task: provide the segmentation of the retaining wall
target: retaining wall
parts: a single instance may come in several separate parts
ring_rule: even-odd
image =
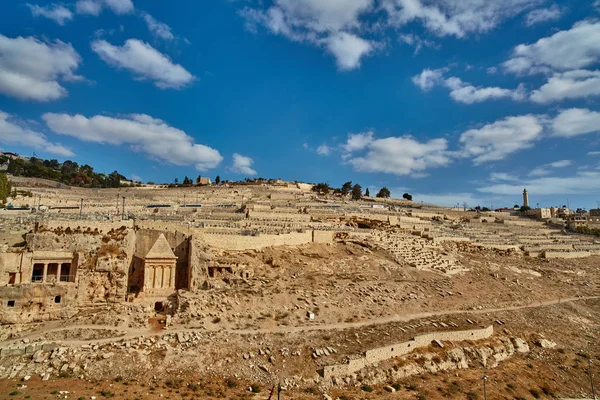
[[[487,338],[493,335],[493,326],[491,325],[485,328],[461,331],[436,332],[417,336],[409,341],[391,345],[366,351],[360,358],[350,360],[346,363],[327,366],[324,367],[324,378],[328,379],[345,376],[354,373],[367,366],[388,359],[405,355],[417,348],[429,346],[433,340],[443,341],[454,341],[479,340]]]

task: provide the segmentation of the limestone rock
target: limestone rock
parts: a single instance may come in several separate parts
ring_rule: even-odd
[[[546,339],[542,338],[536,340],[536,344],[541,347],[544,348],[553,348],[557,345],[556,343]]]
[[[528,344],[523,339],[516,337],[512,337],[511,340],[514,346],[516,351],[520,353],[525,353],[529,352],[530,349]]]

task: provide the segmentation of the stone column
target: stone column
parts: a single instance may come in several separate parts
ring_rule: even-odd
[[[42,278],[42,282],[46,282],[47,277],[48,263],[44,263],[43,274]]]
[[[58,262],[60,263],[57,263],[57,283],[60,283],[61,281],[61,273],[62,263]]]
[[[170,268],[170,283],[169,287],[175,289],[176,273],[176,268],[173,264]]]

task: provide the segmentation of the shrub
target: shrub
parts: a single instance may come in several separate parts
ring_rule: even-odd
[[[104,397],[111,398],[115,396],[113,392],[106,390],[102,390],[101,392],[100,390],[100,395],[102,395]]]
[[[530,389],[529,391],[532,395],[533,397],[537,399],[541,397],[540,396],[539,392],[535,389]]]
[[[254,393],[260,393],[261,389],[259,385],[257,384],[252,384],[251,387],[251,392]]]
[[[363,385],[361,389],[366,392],[372,392],[373,390],[374,389],[370,386],[366,385]]]
[[[238,385],[237,381],[233,380],[235,379],[227,378],[225,382],[227,386],[227,387],[232,388],[236,388]]]

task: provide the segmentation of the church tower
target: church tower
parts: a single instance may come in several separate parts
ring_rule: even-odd
[[[524,189],[523,194],[523,206],[525,207],[529,207],[529,204],[528,193],[526,189]]]

